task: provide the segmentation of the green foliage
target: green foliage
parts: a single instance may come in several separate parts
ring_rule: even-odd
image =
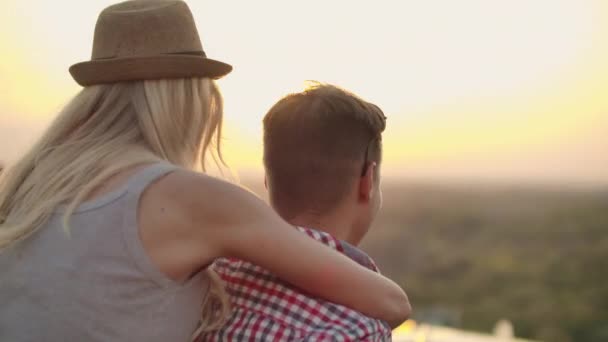
[[[406,290],[414,306],[414,319],[430,320],[438,309],[453,313],[448,321],[460,328],[490,332],[497,320],[505,318],[513,322],[517,336],[552,342],[608,341],[608,192],[566,191],[536,189],[418,186],[384,183],[384,208],[362,247],[375,259],[385,274],[399,282]]]

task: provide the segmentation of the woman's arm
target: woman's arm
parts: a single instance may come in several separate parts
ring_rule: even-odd
[[[236,257],[264,267],[281,278],[312,294],[336,303],[350,307],[372,317],[384,320],[394,327],[407,319],[411,311],[407,296],[399,286],[390,280],[357,264],[348,258],[299,232],[280,218],[267,204],[251,193],[237,186],[204,175],[183,171],[176,171],[159,185],[160,191],[171,192],[165,194],[172,198],[172,206],[175,205],[172,221],[180,220],[174,223],[172,236],[177,236],[172,248],[168,248],[166,255],[179,250],[182,259],[196,259],[192,264],[193,268],[204,266],[217,257],[226,256]]]

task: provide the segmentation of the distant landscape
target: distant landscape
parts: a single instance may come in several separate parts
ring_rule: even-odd
[[[414,307],[415,321],[489,333],[498,320],[507,319],[513,323],[516,336],[548,342],[589,342],[608,341],[608,188],[586,189],[559,189],[554,187],[490,185],[439,185],[428,182],[401,182],[388,180],[383,182],[384,206],[362,246],[376,261],[383,273],[398,282],[407,292]],[[243,179],[242,184],[265,198],[262,179]]]
[[[551,342],[588,342],[608,341],[608,221],[608,189],[558,189],[549,187],[440,185],[387,181],[383,183],[384,203],[380,216],[362,246],[376,261],[384,273],[406,288],[414,307],[414,320],[489,333],[499,319],[508,319],[513,323],[516,336]],[[262,182],[249,180],[242,183],[264,196]]]

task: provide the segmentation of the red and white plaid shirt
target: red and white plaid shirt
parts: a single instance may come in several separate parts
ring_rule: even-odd
[[[247,262],[235,259],[218,259],[214,266],[215,271],[219,274],[225,283],[226,289],[231,298],[232,314],[222,329],[199,337],[196,341],[368,341],[391,341],[391,329],[385,322],[370,318],[352,309],[320,299],[309,297],[296,288],[278,278],[265,269]],[[378,270],[371,258],[357,248],[326,233],[312,229],[298,227],[298,229],[313,238],[343,253],[363,265],[377,272]]]

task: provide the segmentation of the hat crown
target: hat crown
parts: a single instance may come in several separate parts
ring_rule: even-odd
[[[92,54],[92,60],[115,58],[133,57],[192,53],[204,54],[193,16],[185,2],[178,0],[131,0],[107,7],[99,15],[95,29]]]

